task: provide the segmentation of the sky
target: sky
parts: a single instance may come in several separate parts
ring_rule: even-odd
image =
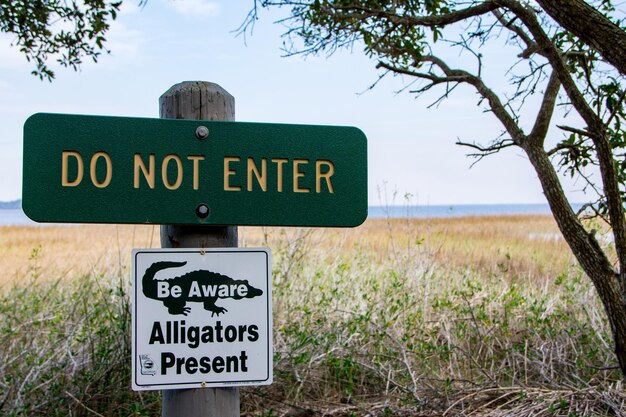
[[[252,34],[238,37],[236,30],[245,19],[253,0],[151,0],[141,9],[137,0],[126,0],[107,37],[110,54],[102,56],[98,63],[84,63],[79,72],[55,67],[56,79],[50,83],[30,75],[31,66],[11,43],[12,37],[0,33],[0,202],[21,199],[22,165],[22,131],[25,120],[34,113],[41,112],[138,117],[158,117],[158,97],[178,82],[199,80],[217,83],[236,98],[236,120],[251,122],[357,126],[368,137],[368,199],[370,205],[423,205],[544,203],[545,199],[531,166],[520,150],[507,149],[472,166],[474,160],[466,156],[468,149],[454,144],[458,141],[488,140],[497,137],[500,130],[495,118],[478,107],[478,97],[470,89],[459,89],[440,105],[428,108],[438,95],[415,97],[406,92],[398,92],[408,80],[401,77],[387,77],[373,89],[368,89],[378,78],[375,62],[367,58],[358,47],[338,52],[331,56],[284,56],[282,34],[285,28],[275,23],[282,11],[262,11]],[[585,201],[579,184],[567,182],[565,186],[572,201]],[[506,70],[495,65],[491,70]],[[468,57],[455,56],[459,61]]]

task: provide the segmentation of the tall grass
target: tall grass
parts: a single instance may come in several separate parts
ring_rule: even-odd
[[[610,332],[593,289],[573,261],[550,219],[543,217],[507,217],[487,219],[409,220],[374,220],[355,230],[325,229],[274,229],[246,228],[241,231],[242,245],[273,248],[275,376],[273,386],[242,389],[242,414],[264,416],[297,415],[410,415],[551,416],[624,415],[626,395],[611,350]],[[73,275],[62,268],[48,268],[45,252],[58,250],[44,239],[20,246],[14,239],[12,254],[21,253],[18,283],[5,285],[0,308],[0,414],[13,416],[32,415],[113,416],[160,415],[159,393],[131,393],[127,274],[129,254],[114,245],[100,255],[104,263],[90,263],[88,274]],[[150,229],[99,229],[102,237],[131,236],[149,242]],[[98,246],[91,226],[72,230]],[[2,257],[4,240],[0,242],[0,264],[10,262]],[[68,262],[76,260],[66,253]]]
[[[278,333],[275,368],[286,387],[270,387],[263,403],[267,408],[275,401],[306,406],[317,414],[329,409],[358,415],[408,412],[423,415],[621,415],[626,411],[619,373],[614,367],[610,335],[593,289],[577,267],[567,263],[568,253],[564,251],[552,261],[564,266],[558,275],[522,273],[523,261],[515,268],[508,268],[503,262],[527,255],[510,245],[508,257],[494,257],[480,268],[473,264],[459,266],[454,262],[439,262],[443,248],[414,229],[400,228],[395,222],[375,227],[389,227],[386,237],[382,233],[374,243],[363,240],[351,243],[349,237],[327,241],[328,233],[309,232],[303,240],[302,230],[282,235],[274,244],[280,248],[274,280],[275,325]],[[554,265],[542,265],[533,271],[551,271]],[[352,247],[346,252],[339,250],[338,243]],[[535,250],[545,244],[552,247],[554,239],[535,246]],[[473,234],[486,230],[483,222]]]
[[[130,379],[130,342],[129,338],[130,312],[126,288],[128,283],[116,276],[94,275],[64,279],[48,276],[44,280],[45,266],[41,265],[39,257],[41,249],[38,245],[29,256],[29,267],[23,281],[7,290],[0,299],[0,413],[5,416],[136,415],[146,412],[157,415],[158,399],[156,395],[151,395],[148,403],[127,389]]]

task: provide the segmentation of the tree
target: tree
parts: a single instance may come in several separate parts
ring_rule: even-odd
[[[616,357],[622,372],[626,377],[626,227],[624,213],[626,170],[626,134],[622,130],[626,92],[623,82],[626,36],[616,17],[618,13],[610,0],[597,0],[586,3],[580,0],[546,1],[499,0],[465,1],[441,0],[257,0],[243,28],[250,28],[257,18],[257,9],[284,6],[289,8],[288,16],[280,22],[286,26],[287,47],[290,54],[332,53],[341,48],[362,47],[365,54],[376,62],[382,76],[401,75],[410,80],[407,86],[411,93],[421,95],[440,88],[442,101],[461,85],[471,86],[478,94],[480,104],[497,118],[503,129],[499,137],[480,142],[459,142],[472,149],[472,155],[479,159],[510,147],[521,149],[533,166],[560,231],[586,274],[590,278],[605,309],[613,336]],[[516,54],[502,52],[501,57],[517,56],[507,72],[511,91],[496,91],[485,77],[487,49],[499,40],[505,40],[507,49]],[[588,194],[594,196],[581,212],[575,213],[571,207],[558,176],[559,170],[582,179]],[[614,250],[601,247],[595,232],[582,217],[590,215],[602,217],[611,228]],[[458,69],[440,51],[447,48],[457,48],[472,58]],[[567,109],[567,124],[556,125],[555,109],[559,104]],[[524,123],[534,104],[536,109],[530,123]]]
[[[60,65],[77,70],[85,58],[91,58],[96,63],[100,53],[109,51],[105,48],[105,36],[110,27],[110,21],[116,19],[122,1],[86,0],[79,2],[68,2],[64,0],[0,0],[0,31],[14,36],[12,46],[18,47],[30,63],[34,62],[35,68],[31,73],[41,79],[52,80],[55,75],[47,62],[54,57]]]

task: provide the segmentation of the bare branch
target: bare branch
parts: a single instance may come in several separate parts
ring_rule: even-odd
[[[552,42],[537,20],[536,15],[518,2],[514,0],[501,0],[501,2],[521,19],[532,35],[537,43],[543,54],[548,60],[553,69],[557,74],[572,103],[586,123],[591,127],[601,127],[602,125],[596,114],[586,101],[567,68],[561,52]]]
[[[573,127],[562,125],[557,125],[558,128],[564,131],[572,133],[591,138],[591,134],[588,131],[579,129]]]
[[[535,123],[529,136],[529,141],[542,146],[548,131],[554,110],[559,90],[561,85],[557,75],[554,71],[550,77],[543,99],[542,103],[535,121]]]
[[[518,25],[513,24],[516,19],[511,20],[507,20],[504,14],[501,10],[496,9],[492,12],[496,17],[499,22],[506,28],[510,30],[521,39],[524,43],[526,47],[523,52],[518,55],[518,57],[528,59],[532,54],[537,53],[542,54],[536,42]]]
[[[597,205],[601,202],[601,198],[595,202],[591,203],[587,203],[581,206],[581,208],[577,211],[576,215],[584,219],[588,219],[599,218],[608,224],[609,224],[609,220],[597,209]],[[587,214],[590,209],[594,214]]]
[[[456,69],[452,69],[441,59],[433,55],[427,55],[416,58],[416,65],[425,62],[430,62],[441,70],[445,76],[439,76],[432,73],[427,73],[419,72],[397,67],[384,62],[379,62],[377,68],[383,68],[398,73],[412,76],[428,80],[433,85],[425,87],[427,89],[437,84],[450,83],[466,83],[474,86],[480,95],[487,100],[490,111],[494,114],[503,125],[515,143],[521,146],[527,140],[526,136],[517,123],[514,117],[510,115],[506,108],[495,93],[485,85],[482,79],[463,70]]]
[[[555,146],[555,147],[548,151],[547,152],[548,156],[552,156],[562,151],[567,150],[567,151],[576,153],[579,152],[578,146],[566,143],[560,143]]]
[[[592,180],[589,175],[585,173],[577,166],[575,168],[577,174],[584,180],[586,184],[582,189],[586,194],[588,188],[591,188],[596,195],[601,196],[602,194],[601,190],[597,188],[597,182]],[[601,197],[596,204],[598,204],[602,199]],[[608,220],[606,224],[609,224]],[[604,216],[601,217],[604,218]]]
[[[408,26],[419,26],[432,27],[443,26],[463,21],[473,17],[484,15],[493,11],[501,7],[498,1],[492,0],[487,0],[476,5],[463,9],[450,12],[445,14],[425,16],[413,16],[401,15],[385,10],[374,10],[361,6],[354,5],[352,6],[330,6],[329,10],[345,12],[359,12],[359,16],[366,18],[371,18],[386,19],[394,24]],[[283,5],[293,3],[284,1],[279,3]]]
[[[485,157],[493,154],[497,153],[503,149],[514,146],[518,146],[510,139],[504,139],[496,142],[488,146],[483,146],[478,144],[474,142],[470,143],[461,141],[458,138],[456,144],[461,146],[468,147],[477,151],[476,153],[471,153],[467,155],[471,157],[476,158],[475,162],[471,164],[472,167],[481,160]]]

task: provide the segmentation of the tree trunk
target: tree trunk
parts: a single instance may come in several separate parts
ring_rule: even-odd
[[[538,0],[538,2],[547,13],[564,28],[576,36],[589,46],[601,54],[603,58],[624,75],[626,75],[626,32],[608,19],[597,10],[581,0]]]
[[[529,146],[524,149],[539,178],[541,185],[554,217],[562,234],[582,268],[594,285],[607,314],[614,341],[615,353],[622,373],[626,378],[626,301],[622,293],[618,275],[593,234],[587,232],[571,208],[563,190],[555,170],[546,152],[539,146]]]

